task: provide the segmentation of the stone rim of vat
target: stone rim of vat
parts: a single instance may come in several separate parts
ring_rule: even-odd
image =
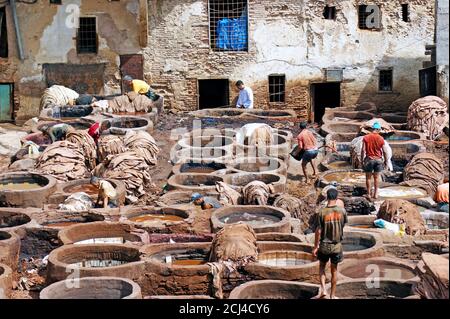
[[[410,287],[410,294],[404,297],[394,298],[397,299],[405,299],[410,297],[414,295],[413,291],[413,287],[416,282],[412,281],[405,281],[389,279],[377,278],[372,278],[371,281],[374,282],[376,281],[377,283],[384,284],[405,285],[409,285]],[[337,282],[336,294],[338,298],[339,296],[340,298],[338,290],[340,286],[347,285],[364,285],[366,291],[367,289],[367,280],[365,279],[347,279],[345,280],[341,280]],[[329,283],[325,286],[328,291],[331,289],[331,283]],[[381,288],[372,288],[374,289],[378,289],[379,290]],[[341,296],[341,299],[348,299],[346,298],[342,298]],[[352,297],[348,297],[349,300]]]
[[[70,195],[75,193],[68,191],[68,188],[82,185],[86,185],[90,184],[90,179],[79,179],[60,183],[57,183],[56,190],[54,194],[49,197],[49,204],[59,204],[65,201]],[[126,198],[126,188],[124,182],[119,180],[111,179],[103,179],[111,183],[114,188],[115,188],[118,195],[118,201],[119,205],[124,205]],[[94,196],[97,198],[97,195]]]
[[[169,178],[167,182],[170,188],[174,190],[189,191],[193,191],[198,192],[216,190],[216,182],[221,181],[225,181],[223,177],[218,175],[212,174],[185,173],[174,175]],[[214,180],[214,185],[195,186],[197,185],[190,186],[192,185],[185,185],[181,183],[190,178],[197,178],[203,178],[206,180],[210,179]]]
[[[235,142],[233,138],[221,135],[202,135],[200,136],[196,135],[194,136],[184,137],[177,142],[177,145],[183,149],[201,149],[205,148],[224,149],[228,150],[233,151]],[[196,146],[191,146],[192,139],[202,139],[211,140],[212,143],[215,144],[214,141],[221,141],[220,145],[216,146],[214,145],[210,145],[202,146],[204,145]]]
[[[377,219],[376,215],[350,215],[346,218],[348,218],[348,222],[345,226],[345,230],[358,232],[359,231],[367,232],[380,230],[380,228],[376,228],[373,222]],[[374,227],[370,228],[359,228],[352,225],[358,225],[360,224],[365,224],[363,225],[369,224]]]
[[[279,134],[277,133],[273,133],[273,137],[277,139],[277,143],[271,145],[258,147],[255,145],[247,145],[235,142],[236,151],[236,155],[239,155],[239,153],[247,153],[250,151],[255,151],[259,149],[266,149],[270,151],[268,152],[273,152],[278,151],[282,156],[285,152],[289,152],[290,150],[291,141],[289,141],[288,136]],[[273,157],[271,153],[261,156],[256,154],[252,154],[251,157]]]
[[[95,123],[93,120],[91,120],[84,118],[78,118],[80,119],[70,120],[52,120],[54,121],[39,120],[38,123],[32,125],[31,132],[34,133],[42,133],[42,132],[41,128],[45,125],[50,125],[54,123],[54,125],[59,124],[66,124],[70,125],[75,123],[76,124],[84,125],[86,127],[86,131],[90,126]]]
[[[291,222],[290,224],[291,217],[290,213],[282,209],[271,206],[243,205],[239,205],[235,206],[229,206],[220,208],[216,210],[212,213],[211,220],[212,228],[215,233],[227,225],[228,225],[219,220],[224,217],[233,213],[245,212],[249,211],[256,214],[264,214],[271,213],[277,216],[281,221],[273,223],[266,225],[256,226],[252,227],[255,233],[267,233],[274,232],[287,233],[291,233]]]
[[[300,243],[304,243],[304,240],[297,234],[291,233],[289,234],[287,233],[269,232],[267,233],[260,233],[256,234],[258,243],[259,242],[289,242]]]
[[[115,117],[109,118],[102,120],[102,123],[107,122],[111,123],[110,124],[111,134],[121,133],[125,133],[129,131],[149,131],[152,127],[153,129],[153,122],[148,118],[132,116],[124,116],[122,117]],[[116,127],[112,125],[114,125],[118,122],[127,121],[125,120],[135,121],[133,122],[141,123],[140,126],[129,128]],[[145,125],[144,123],[145,120]]]
[[[294,120],[298,118],[297,112],[295,110],[289,109],[283,110],[279,110],[267,109],[269,110],[261,109],[246,109],[243,113],[242,117],[254,117],[258,119],[262,119],[280,121],[285,121]]]
[[[142,299],[142,294],[140,286],[130,279],[110,276],[100,277],[87,277],[76,279],[80,287],[72,288],[68,288],[65,280],[56,282],[46,287],[40,292],[39,299],[105,299],[106,291],[117,290],[117,287],[110,287],[111,284],[116,285],[118,284],[120,289],[125,289],[129,291],[127,295],[120,298],[107,298],[110,299]],[[87,295],[80,294],[80,290],[85,290],[91,288],[93,288],[89,291],[94,293],[96,298],[87,298]],[[82,287],[84,283],[87,286]]]
[[[274,174],[287,175],[287,164],[282,160],[278,158],[274,157],[264,156],[266,157],[251,157],[237,158],[229,164],[229,169],[237,173],[251,173]],[[269,169],[261,171],[248,171],[241,168],[236,168],[240,165],[245,164],[256,164],[257,161],[268,161],[269,163],[276,162],[278,167],[272,169],[272,164],[269,164]]]
[[[342,134],[358,134],[360,130],[361,122],[343,122],[332,121],[325,123],[321,126],[320,130],[320,134],[325,137],[330,134],[335,134],[333,133]],[[352,127],[352,128],[356,128],[356,130],[343,132],[337,131],[332,127],[341,126],[349,128]]]
[[[194,129],[191,131],[182,135],[181,134],[181,139],[186,138],[190,138],[194,136],[196,137],[203,136],[223,136],[227,137],[232,138],[234,139],[237,133],[236,129],[230,128],[225,128],[219,129],[215,128],[211,128],[207,127],[209,128],[204,128]]]
[[[381,236],[375,232],[366,232],[362,230],[344,230],[344,242],[346,237],[347,236],[354,236],[366,239],[366,240],[370,240],[374,242],[373,246],[367,248],[362,250],[354,251],[350,251],[344,252],[344,257],[347,258],[361,259],[375,257],[383,257],[384,255],[383,241]]]
[[[244,187],[249,183],[255,181],[261,181],[265,183],[273,186],[275,193],[284,193],[286,189],[287,181],[287,177],[283,175],[274,173],[253,173],[246,172],[242,173],[239,173],[223,175],[223,179],[226,183],[235,187],[239,187],[240,188]],[[267,180],[263,180],[266,178],[271,179],[276,179],[275,181],[267,183]],[[241,177],[244,181],[244,183],[238,181]],[[249,180],[244,180],[248,176]]]
[[[35,222],[30,214],[26,213],[25,213],[23,208],[0,208],[0,218],[3,217],[11,217],[15,215],[20,215],[23,219],[23,223],[13,226],[0,228],[1,231],[11,232],[16,232],[25,228],[29,227],[35,223]],[[21,237],[19,233],[19,237]]]
[[[211,160],[194,161],[187,159],[183,160],[180,160],[177,164],[173,166],[172,171],[174,175],[185,173],[187,173],[192,174],[189,172],[182,172],[184,166],[187,165],[193,165],[197,164],[199,166],[207,166],[205,167],[214,166],[218,166],[219,168],[210,167],[213,169],[215,169],[215,171],[208,173],[203,173],[206,174],[216,174],[217,172],[224,171],[228,169],[228,165],[219,161]]]
[[[347,276],[343,274],[344,271],[355,266],[361,265],[362,263],[366,264],[366,265],[372,261],[375,263],[384,263],[389,265],[396,266],[403,268],[411,272],[415,275],[411,278],[407,279],[402,279],[390,277],[381,277],[382,279],[387,280],[393,280],[413,282],[418,282],[421,280],[419,276],[416,271],[416,265],[412,262],[408,260],[397,258],[385,256],[379,257],[374,257],[363,260],[359,259],[351,259],[353,258],[344,259],[343,263],[339,265],[339,271],[338,276],[339,280],[365,279],[370,278],[374,278],[369,274],[368,276],[355,278]]]
[[[67,272],[67,270],[77,270],[80,277],[115,276],[119,275],[125,278],[134,278],[142,275],[145,268],[145,263],[141,258],[139,249],[133,245],[125,244],[120,245],[114,244],[89,244],[85,245],[64,245],[50,252],[48,259],[46,282],[49,284],[63,280],[70,276],[72,272]],[[98,255],[119,252],[130,255],[130,259],[137,259],[120,265],[105,267],[76,267],[70,266],[71,263],[75,263],[84,260],[79,258],[84,254],[96,254]]]
[[[148,226],[162,224],[166,225],[170,225],[191,224],[194,218],[191,210],[168,206],[164,207],[146,206],[130,206],[122,208],[121,217],[127,219],[121,222],[123,223],[143,226],[150,225]],[[149,214],[158,215],[170,215],[179,217],[184,219],[179,221],[167,221],[157,220],[142,222],[135,222],[130,220],[130,218],[136,217]]]
[[[345,110],[327,109],[323,117],[322,116],[322,121],[324,124],[332,122],[339,123],[359,123],[361,124],[366,121],[370,120],[376,116],[375,114],[367,111],[356,111],[358,110],[351,111]],[[335,117],[341,118],[348,118],[348,120],[349,121],[344,121],[336,120]],[[357,116],[354,118],[349,118],[347,116]]]
[[[44,216],[38,214],[34,215],[35,221],[41,226],[45,228],[52,228],[60,230],[60,228],[51,225],[62,223],[70,222],[74,222],[77,224],[87,224],[100,221],[103,222],[107,219],[104,215],[88,210],[89,211],[83,211],[75,212],[59,210],[46,210]]]
[[[430,235],[438,235],[442,234],[448,236],[449,232],[449,215],[448,213],[440,212],[422,212],[420,213],[425,222],[429,219],[430,216],[435,217],[440,217],[445,220],[446,219],[447,228],[432,229],[428,229],[428,226],[425,234]]]
[[[319,187],[323,188],[327,186],[332,182],[328,181],[324,178],[328,175],[339,173],[349,173],[351,172],[365,174],[363,170],[361,169],[351,169],[343,170],[340,169],[336,170],[330,170],[326,171],[319,175],[319,177],[317,181]],[[346,186],[361,187],[361,186],[365,187],[365,179],[364,182],[359,183],[345,182],[338,182],[339,186]],[[389,186],[393,186],[394,185],[386,183],[382,180],[379,185],[381,189],[382,188]]]
[[[57,182],[55,178],[49,175],[44,174],[40,174],[36,172],[22,172],[9,172],[0,174],[0,182],[9,179],[28,178],[32,180],[41,180],[46,184],[36,189],[22,190],[0,190],[0,203],[4,203],[8,207],[33,207],[42,208],[47,201],[49,196],[53,193],[56,188]]]
[[[225,148],[192,148],[188,149],[180,149],[174,152],[172,160],[175,164],[175,165],[183,161],[204,162],[212,161],[221,163],[226,164],[233,160],[233,151]],[[219,151],[221,154],[214,154]],[[200,155],[198,155],[197,151],[200,151]],[[208,151],[210,152],[208,155]]]
[[[121,237],[130,242],[141,242],[141,239],[136,235],[131,234],[131,226],[120,222],[108,222],[101,221],[89,223],[78,224],[67,227],[58,232],[58,239],[65,245],[77,244],[78,242],[86,240],[102,238]],[[99,246],[102,243],[98,243]]]
[[[6,231],[0,228],[0,262],[8,266],[14,270],[16,270],[18,266],[19,256],[21,244],[21,238],[13,231]]]
[[[260,295],[250,290],[255,289],[260,292],[259,293],[273,290],[275,294],[277,290],[282,293],[287,293],[293,290],[306,290],[306,293],[313,293],[310,299],[319,294],[320,286],[312,283],[278,280],[266,279],[264,280],[255,280],[247,282],[233,289],[230,294],[229,299],[263,299],[268,298]],[[282,298],[285,299],[293,299],[291,298]],[[309,299],[307,298],[301,298],[304,299]]]
[[[257,241],[258,253],[269,253],[279,251],[283,251],[296,252],[302,254],[311,258],[311,262],[302,265],[286,266],[273,266],[258,262],[258,261],[250,263],[245,266],[245,271],[260,278],[278,280],[308,280],[313,277],[318,276],[319,272],[319,262],[316,257],[312,257],[313,245],[307,243],[287,242],[279,242]]]
[[[399,197],[383,197],[380,195],[378,200],[381,201],[388,200],[386,199],[391,199],[395,200],[396,199],[407,200],[411,200],[424,198],[429,197],[428,193],[423,189],[419,187],[414,187],[398,185],[389,185],[387,186],[381,187],[380,190],[382,189],[397,188],[415,188],[422,192],[422,196],[418,195],[417,196]]]
[[[329,165],[337,161],[348,161],[350,166],[351,166],[351,159],[350,155],[344,155],[339,153],[335,153],[329,152],[323,159],[319,164],[319,169],[322,169],[324,173],[325,172],[328,171],[333,170]]]
[[[12,283],[13,277],[13,273],[12,269],[8,265],[1,263],[0,264],[0,300],[4,298],[7,299],[10,297],[13,281]],[[3,291],[3,295],[1,294]]]
[[[160,207],[178,207],[192,205],[192,199],[191,201],[192,192],[188,191],[181,191],[173,190],[175,191],[170,191],[160,197],[156,202],[159,208]],[[205,192],[199,192],[203,195],[206,196],[210,196],[214,197],[218,199],[220,194],[215,191],[207,191]],[[181,198],[185,202],[179,204],[172,202],[172,201],[177,198]]]
[[[194,111],[189,113],[192,116],[200,118],[212,118],[235,117],[253,117],[259,119],[288,120],[297,119],[297,113],[293,110],[289,109],[280,111],[278,110],[272,110],[254,109],[250,110],[246,109],[228,108],[223,108],[217,109],[211,108],[213,109],[206,109]],[[276,115],[278,111],[284,113],[280,116],[261,115],[264,114],[268,114],[272,113]],[[225,113],[235,113],[232,115],[228,115]]]

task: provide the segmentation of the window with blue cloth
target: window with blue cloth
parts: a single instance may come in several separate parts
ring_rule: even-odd
[[[212,49],[218,51],[248,51],[248,19],[247,0],[209,0],[210,37],[210,44]]]

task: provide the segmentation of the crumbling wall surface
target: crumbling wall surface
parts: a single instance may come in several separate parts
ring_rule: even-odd
[[[289,0],[281,2],[266,0],[249,0],[249,52],[217,52],[210,49],[209,36],[208,0],[178,0],[168,1],[149,1],[149,45],[144,51],[146,63],[144,67],[146,78],[157,89],[166,94],[166,100],[169,108],[183,111],[197,109],[197,79],[220,78],[230,78],[230,103],[237,94],[233,83],[240,78],[254,89],[256,108],[296,108],[300,116],[305,117],[310,113],[310,83],[325,81],[323,68],[344,68],[344,79],[341,90],[343,106],[350,106],[363,101],[372,101],[386,109],[406,109],[410,102],[419,97],[418,84],[418,72],[426,58],[424,51],[425,43],[433,43],[434,19],[434,1],[420,0],[409,1],[410,22],[402,22],[401,1],[376,0],[370,3],[381,4],[381,31],[362,30],[358,28],[357,4],[364,1]],[[286,74],[286,102],[273,104],[268,101],[268,78],[269,74]],[[387,93],[378,93],[378,67],[394,67],[394,91]],[[325,20],[322,14],[326,4],[337,6],[337,20]]]
[[[46,1],[38,1],[32,4],[17,3],[18,16],[25,56],[23,61],[19,60],[16,40],[10,7],[7,6],[9,57],[8,59],[0,59],[0,82],[10,82],[15,83],[15,91],[20,103],[20,108],[16,113],[16,119],[28,118],[39,114],[39,97],[47,86],[42,66],[47,63],[52,64],[56,63],[82,65],[89,64],[105,64],[104,81],[103,87],[99,87],[97,92],[88,93],[107,94],[120,93],[119,55],[126,54],[136,54],[141,50],[140,43],[140,11],[139,0],[130,0],[109,2],[100,0],[65,0],[62,5],[53,5]],[[97,16],[98,54],[78,54],[76,48],[77,22],[79,17]],[[80,74],[66,74],[72,83],[76,83],[85,80]]]

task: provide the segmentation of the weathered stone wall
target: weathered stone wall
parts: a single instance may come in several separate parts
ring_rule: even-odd
[[[209,49],[208,0],[149,0],[149,45],[145,50],[145,75],[154,88],[166,94],[167,107],[182,111],[197,109],[197,79],[220,78],[230,78],[231,93],[230,103],[237,94],[233,84],[236,80],[241,79],[254,89],[257,108],[295,108],[303,118],[310,114],[310,83],[325,82],[323,68],[335,67],[344,69],[344,80],[341,87],[342,106],[350,106],[363,101],[373,101],[383,109],[389,110],[398,109],[405,110],[411,102],[419,97],[419,84],[418,71],[427,58],[424,54],[424,44],[433,42],[434,19],[434,2],[427,0],[406,1],[410,4],[410,22],[402,22],[401,5],[404,1],[369,1],[382,5],[382,31],[359,30],[358,25],[357,4],[365,2],[357,0],[287,0],[283,1],[249,0],[249,52],[216,52]],[[269,104],[268,99],[268,78],[269,74],[286,74],[286,104]],[[394,89],[392,93],[378,93],[378,67],[394,67]],[[337,20],[326,20],[322,17],[325,4],[336,5],[337,10]]]
[[[448,103],[449,101],[449,28],[449,0],[436,0],[436,55],[437,73],[438,77],[437,80],[437,94]]]
[[[125,0],[112,2],[103,0],[64,0],[62,5],[53,5],[44,0],[39,0],[34,4],[17,3],[18,16],[25,56],[24,62],[19,60],[13,21],[10,6],[7,6],[7,12],[9,47],[9,59],[0,59],[0,82],[15,82],[15,94],[17,102],[15,118],[19,120],[29,118],[38,114],[39,110],[39,98],[46,87],[46,83],[43,71],[43,64],[48,63],[81,64],[92,64],[105,63],[104,86],[98,94],[111,94],[120,92],[119,55],[140,53],[141,45],[146,46],[146,40],[140,27],[146,22],[146,1],[138,0]],[[77,54],[76,45],[76,27],[73,23],[75,15],[74,5],[79,8],[81,16],[97,16],[98,54]],[[67,74],[73,77],[76,81],[76,74]]]

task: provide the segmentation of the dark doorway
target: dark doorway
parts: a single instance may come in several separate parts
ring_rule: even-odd
[[[221,107],[225,107],[229,106],[229,79],[209,79],[207,80],[198,80],[199,107],[199,109],[216,108]]]
[[[332,108],[339,107],[341,98],[340,87],[341,82],[332,82],[328,83],[316,83],[311,85],[311,89],[312,105],[313,114],[312,118],[316,123],[320,123],[325,113],[325,108]]]
[[[437,95],[437,71],[436,66],[432,66],[434,67],[427,68],[420,70],[419,71],[419,77],[420,93],[421,97],[423,97],[431,95]]]

